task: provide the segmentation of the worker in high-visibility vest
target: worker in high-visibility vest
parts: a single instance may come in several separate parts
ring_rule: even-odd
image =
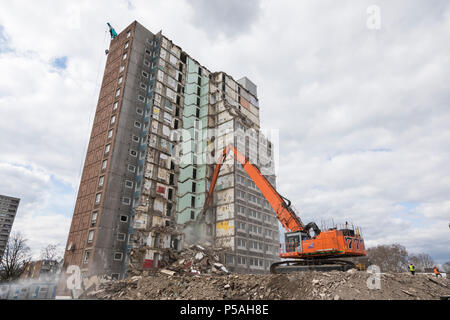
[[[436,276],[436,278],[440,276],[442,277],[442,275],[440,273],[439,269],[435,266],[434,265],[433,271]]]
[[[413,276],[415,273],[415,266],[412,264],[409,265],[409,270]]]

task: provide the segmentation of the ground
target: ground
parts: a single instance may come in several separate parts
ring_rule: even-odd
[[[257,300],[261,299],[270,300],[367,300],[438,300],[443,296],[450,296],[449,278],[436,278],[432,275],[426,274],[417,274],[413,276],[408,273],[390,273],[380,274],[379,289],[369,289],[367,282],[374,284],[371,280],[372,274],[352,269],[346,272],[335,271],[329,272],[301,272],[275,275],[225,274],[169,274],[158,272],[150,274],[145,272],[141,275],[132,277],[126,280],[118,281],[105,280],[94,290],[83,296],[88,299],[103,299],[164,300],[185,299],[189,300],[212,299]]]

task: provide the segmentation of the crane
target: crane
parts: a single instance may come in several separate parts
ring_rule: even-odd
[[[294,211],[289,200],[280,195],[277,191],[255,165],[251,162],[230,143],[223,150],[216,164],[208,193],[201,215],[205,214],[210,205],[216,183],[218,179],[220,170],[228,154],[233,151],[235,157],[258,188],[275,212],[278,219],[286,231],[284,244],[280,244],[280,258],[289,260],[282,260],[271,265],[270,269],[271,273],[285,272],[308,269],[321,270],[339,269],[344,270],[356,267],[353,262],[346,260],[336,260],[336,258],[361,257],[366,255],[364,243],[358,228],[349,228],[347,222],[341,230],[335,227],[322,231],[313,221],[305,225]]]

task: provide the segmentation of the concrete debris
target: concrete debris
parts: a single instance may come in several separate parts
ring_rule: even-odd
[[[450,296],[449,282],[447,278],[432,279],[430,275],[417,274],[413,276],[408,273],[388,274],[380,274],[380,289],[370,289],[367,284],[369,277],[374,276],[366,272],[304,272],[274,275],[268,274],[233,274],[222,272],[218,273],[212,268],[219,269],[212,263],[202,262],[212,258],[207,249],[203,250],[205,257],[199,262],[195,261],[195,256],[199,249],[194,249],[188,254],[184,254],[175,264],[172,275],[168,274],[166,269],[140,277],[117,281],[110,280],[101,282],[99,289],[84,298],[91,299],[99,299],[164,300],[181,299],[194,300],[213,299],[220,300],[224,299],[241,300],[259,299],[266,300],[400,300],[439,300],[441,296]],[[189,267],[183,268],[188,262],[195,264],[195,268]]]
[[[159,272],[166,274],[170,276],[172,276],[176,273],[173,271],[165,269],[162,269],[158,271],[161,271]]]
[[[194,245],[180,252],[172,252],[172,263],[166,266],[165,269],[158,271],[169,275],[180,274],[189,274],[194,275],[214,273],[215,274],[225,274],[230,273],[222,263],[221,264],[219,256],[223,256],[224,249],[209,247],[203,247],[199,245]]]

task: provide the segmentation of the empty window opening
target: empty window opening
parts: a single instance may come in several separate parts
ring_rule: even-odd
[[[104,183],[104,176],[101,176],[99,179],[98,187],[102,187]]]
[[[84,264],[87,264],[89,261],[90,255],[90,251],[85,251],[84,258]]]
[[[94,231],[92,230],[90,231],[89,232],[88,237],[88,241],[86,242],[91,243],[93,242],[94,235]]]
[[[92,213],[91,222],[91,227],[96,225],[98,213],[99,212],[95,211]]]
[[[125,180],[125,187],[128,188],[133,188],[133,181],[127,180]]]

